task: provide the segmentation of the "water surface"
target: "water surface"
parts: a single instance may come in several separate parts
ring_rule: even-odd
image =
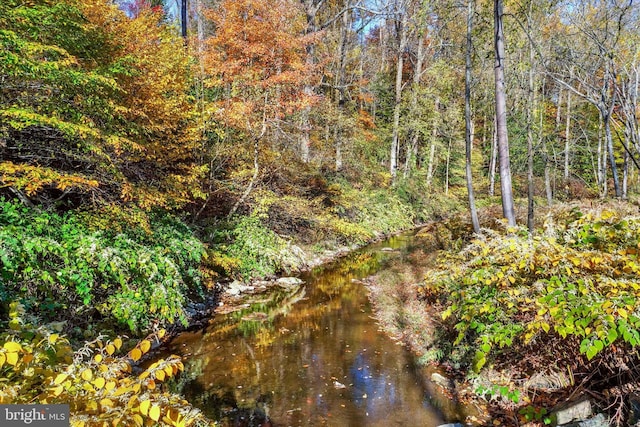
[[[434,427],[446,422],[434,404],[411,354],[379,330],[367,299],[367,291],[359,280],[375,273],[392,262],[401,262],[412,249],[413,236],[402,235],[368,247],[303,275],[304,285],[285,288],[276,287],[271,293],[253,296],[240,311],[216,315],[207,329],[182,334],[172,341],[167,352],[185,356],[185,373],[175,388],[210,417],[230,426],[410,426]]]

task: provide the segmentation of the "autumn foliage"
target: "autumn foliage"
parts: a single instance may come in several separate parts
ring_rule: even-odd
[[[298,3],[288,0],[278,0],[273,2],[250,0],[224,0],[214,9],[208,11],[207,16],[215,27],[215,34],[207,40],[203,61],[208,78],[207,85],[222,89],[222,95],[216,103],[218,107],[216,117],[224,123],[250,133],[259,132],[263,121],[278,120],[304,106],[309,100],[302,91],[305,82],[310,76],[304,60],[306,42],[303,37],[303,16],[300,12]]]
[[[192,108],[188,102],[189,77],[187,56],[180,38],[161,22],[161,15],[148,10],[132,20],[108,1],[40,0],[27,4],[10,0],[0,3],[0,72],[3,82],[0,93],[0,178],[2,187],[37,202],[49,203],[65,200],[117,201],[132,202],[142,207],[179,205],[198,194],[197,179],[201,171],[194,163],[195,136],[192,120]]]

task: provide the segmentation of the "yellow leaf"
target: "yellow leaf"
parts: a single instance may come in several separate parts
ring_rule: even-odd
[[[617,310],[619,316],[627,320],[628,314],[627,310],[621,307]]]
[[[108,344],[105,349],[108,355],[112,355],[115,351],[116,349],[114,345],[112,344]]]
[[[20,344],[16,342],[10,341],[9,341],[5,343],[3,347],[9,352],[18,352],[23,349],[22,348]]]
[[[93,383],[97,389],[100,389],[104,387],[106,382],[104,378],[100,377],[99,377],[95,379]]]
[[[130,387],[122,386],[118,388],[117,388],[113,394],[114,397],[117,397],[127,393],[131,391]]]
[[[63,383],[68,376],[68,374],[62,373],[57,375],[54,381],[54,384],[58,385]]]
[[[113,407],[113,402],[111,399],[105,398],[103,399],[101,399],[100,402],[101,407]]]
[[[18,358],[18,353],[12,352],[8,353],[6,353],[6,362],[10,365],[15,366],[18,362],[19,356]]]
[[[90,381],[93,377],[93,373],[92,373],[91,369],[88,368],[81,372],[81,378],[86,381]]]
[[[138,379],[142,380],[148,377],[150,374],[148,370],[147,370],[143,372],[138,376]]]
[[[169,366],[165,366],[164,370],[167,376],[170,377],[173,375],[173,369]]]
[[[96,354],[94,357],[94,361],[97,363],[99,363],[103,360],[103,356],[100,354]]]
[[[135,349],[131,350],[130,355],[131,358],[134,362],[139,360],[141,358],[142,354],[142,352],[137,348],[133,348]]]
[[[58,386],[54,388],[53,392],[54,396],[58,396],[64,391],[64,387],[62,385],[58,385]]]
[[[58,334],[51,334],[48,339],[49,343],[53,345],[58,340],[59,336]]]
[[[84,383],[82,387],[85,391],[92,392],[96,391],[95,390],[93,386],[89,383]]]
[[[166,330],[164,329],[160,329],[157,333],[158,338],[161,339],[166,335]]]
[[[154,380],[150,379],[147,383],[146,385],[149,390],[152,390],[156,388],[156,385]]]
[[[143,426],[144,422],[143,418],[138,414],[134,414],[133,417],[134,421],[137,427],[138,426]]]
[[[150,350],[151,346],[151,342],[148,340],[144,340],[140,342],[139,347],[143,354],[147,353]]]
[[[153,405],[149,410],[149,416],[152,420],[157,421],[159,420],[161,411],[159,406],[155,405]]]
[[[160,381],[163,381],[165,378],[165,374],[164,370],[159,370],[155,372],[155,378]]]
[[[144,416],[148,415],[148,413],[151,403],[149,400],[145,400],[140,403],[140,411]]]
[[[109,391],[113,390],[116,386],[116,382],[114,381],[109,381],[105,384],[105,388],[108,392]]]
[[[114,339],[113,344],[115,347],[115,348],[119,350],[120,349],[122,345],[122,341],[121,338],[118,337]]]
[[[3,366],[6,360],[6,357],[4,353],[0,353],[0,369]]]
[[[513,276],[508,276],[508,280],[512,283],[510,284],[514,284],[516,280]]]

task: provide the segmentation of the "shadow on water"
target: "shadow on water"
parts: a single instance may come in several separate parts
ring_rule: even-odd
[[[446,419],[434,405],[437,401],[427,389],[411,354],[381,332],[372,316],[365,289],[358,280],[378,272],[390,262],[402,262],[418,242],[408,233],[368,247],[303,275],[304,285],[273,289],[269,294],[255,296],[236,312],[217,315],[206,329],[181,334],[170,343],[167,353],[181,354],[185,360],[185,372],[172,387],[210,417],[230,426],[383,426],[404,425],[436,426],[456,419]]]

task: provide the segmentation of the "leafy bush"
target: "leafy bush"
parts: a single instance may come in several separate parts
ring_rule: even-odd
[[[123,339],[104,340],[100,337],[74,352],[66,338],[49,326],[36,327],[25,321],[24,309],[18,303],[12,303],[9,328],[0,334],[0,404],[70,404],[71,426],[107,425],[148,426],[165,426],[214,425],[199,412],[178,396],[163,391],[162,382],[175,376],[184,369],[180,357],[174,356],[156,361],[137,375],[132,375],[132,368],[152,346],[152,340],[160,338],[165,332],[161,330],[141,341],[125,355],[117,356],[123,348]]]
[[[563,340],[567,353],[584,356],[588,362],[596,357],[607,357],[620,348],[636,349],[640,342],[640,285],[637,280],[640,273],[640,217],[622,217],[609,210],[599,213],[582,214],[578,212],[563,226],[554,225],[552,220],[547,220],[547,235],[529,238],[525,230],[516,230],[504,235],[486,231],[459,254],[450,253],[442,257],[438,269],[430,272],[421,291],[423,297],[442,305],[441,316],[457,337],[454,344],[471,343],[475,349],[472,360],[474,369],[478,370],[510,348],[536,343],[537,347],[554,337]]]
[[[95,307],[103,316],[112,317],[136,332],[148,328],[153,322],[168,323],[187,319],[183,310],[188,290],[198,290],[200,286],[199,264],[204,251],[202,244],[192,235],[188,228],[170,216],[157,214],[148,216],[148,232],[138,227],[123,227],[123,231],[118,233],[110,230],[91,229],[91,215],[59,214],[29,209],[11,202],[0,201],[0,274],[3,280],[0,297],[3,306],[14,300],[21,301],[27,308],[50,320],[60,319],[67,312],[75,316],[91,313],[91,307]]]
[[[248,216],[238,218],[228,226],[216,230],[213,237],[214,243],[212,257],[225,274],[232,277],[239,277],[246,280],[257,277],[263,277],[272,275],[284,269],[285,267],[284,259],[287,246],[287,242],[262,224],[260,217],[256,213]]]

